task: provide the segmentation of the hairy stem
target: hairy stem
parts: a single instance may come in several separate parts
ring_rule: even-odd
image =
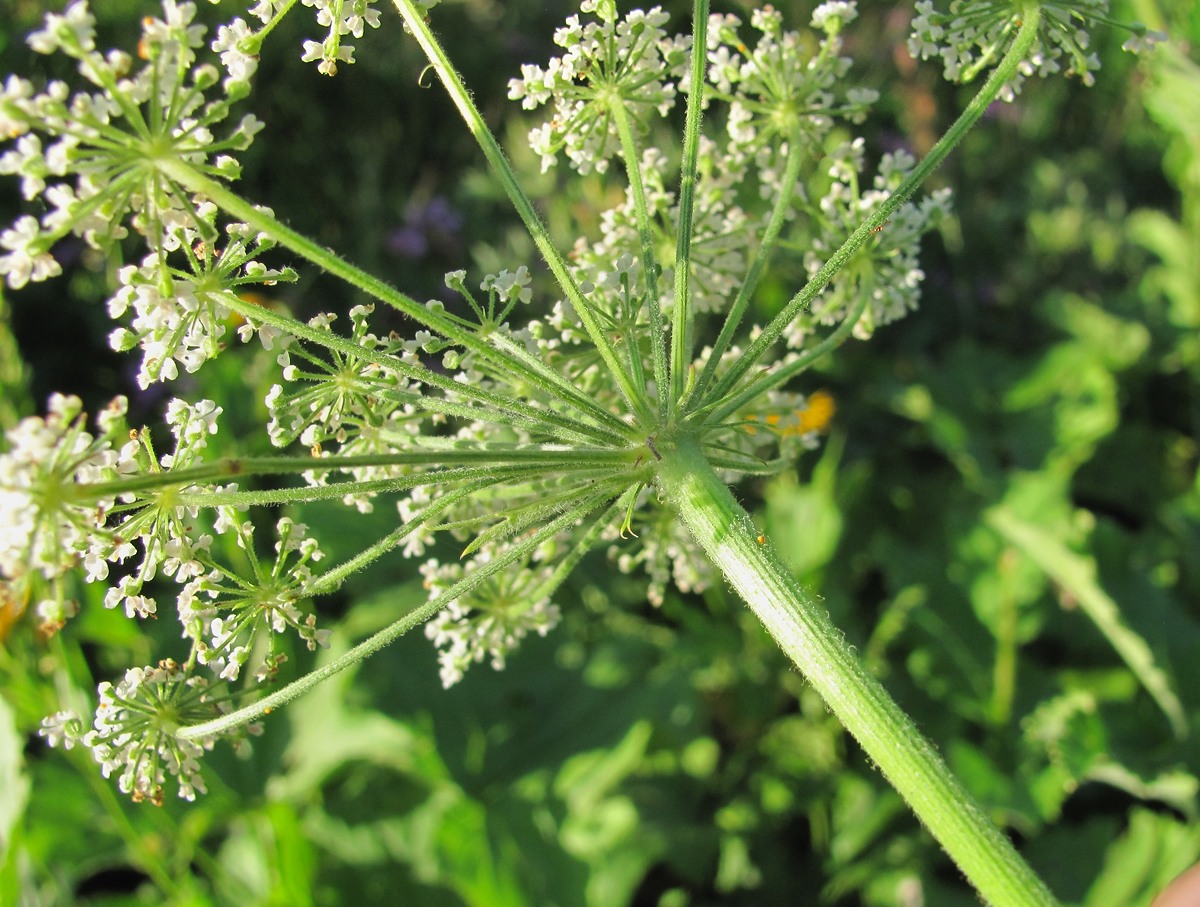
[[[797,583],[769,543],[763,543],[750,518],[709,465],[695,441],[686,437],[673,442],[660,438],[657,445],[663,457],[657,464],[660,485],[689,530],[787,655],[792,660],[984,898],[992,904],[1019,907],[1056,904],[1053,896],[950,772],[941,757],[873,676],[862,666],[820,602]]]
[[[693,390],[693,395],[698,399],[702,399],[720,364],[722,356],[732,343],[753,295],[761,281],[794,201],[794,194],[802,163],[805,158],[805,144],[797,130],[788,142],[788,156],[771,214],[751,264],[725,319],[708,359]]]
[[[441,45],[428,26],[425,12],[412,0],[394,0],[396,6],[485,155],[494,175],[501,184],[555,278],[616,381],[626,401],[644,423],[652,424],[653,418],[648,401],[620,360],[601,323],[570,273],[565,260],[554,245],[545,226],[529,198],[521,187],[506,156]]]
[[[779,367],[773,366],[735,393],[709,404],[711,408],[699,411],[692,417],[697,420],[702,416],[704,423],[718,423],[772,389],[781,386],[796,375],[809,368],[827,354],[838,348],[851,337],[854,328],[870,300],[870,293],[862,291],[858,300],[839,326],[815,346],[806,350],[795,359]]]
[[[619,134],[625,167],[634,204],[635,216],[638,228],[646,305],[649,323],[650,346],[653,372],[657,388],[658,410],[663,414],[667,408],[667,363],[664,330],[659,290],[659,266],[655,253],[651,222],[646,200],[644,179],[632,125],[623,98],[614,97],[609,106],[611,116]],[[630,361],[636,377],[641,378],[642,370],[640,361]],[[631,358],[636,359],[636,343],[631,351]]]
[[[694,328],[690,294],[690,267],[694,204],[707,60],[707,30],[709,10],[708,0],[694,0],[693,19],[693,40],[688,101],[686,113],[681,166],[672,317],[670,392],[668,402],[672,414],[684,393],[684,379],[693,356]]]

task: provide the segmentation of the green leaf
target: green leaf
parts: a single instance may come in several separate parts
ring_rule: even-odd
[[[986,520],[992,527],[1043,569],[1052,580],[1069,592],[1154,699],[1168,719],[1176,736],[1183,739],[1188,733],[1187,720],[1182,706],[1165,671],[1159,667],[1147,642],[1123,621],[1118,604],[1105,593],[1096,580],[1097,568],[1094,558],[1074,553],[1055,537],[1020,517],[1006,506],[998,506],[987,513]]]
[[[1118,317],[1101,307],[1073,294],[1060,294],[1047,299],[1046,308],[1051,320],[1077,337],[1100,360],[1109,368],[1115,371],[1130,367],[1147,352],[1151,341],[1149,330],[1141,323]]]
[[[1139,809],[1133,812],[1126,832],[1108,848],[1103,869],[1091,887],[1084,901],[1084,907],[1145,907],[1176,876],[1200,857],[1200,828],[1191,827],[1170,817]]]
[[[1194,822],[1197,814],[1196,797],[1200,787],[1200,781],[1193,775],[1185,771],[1167,771],[1149,780],[1144,779],[1123,765],[1115,762],[1103,761],[1093,766],[1086,774],[1086,779],[1104,783],[1124,791],[1142,800],[1155,800],[1169,805]]]
[[[14,842],[15,830],[23,814],[29,787],[28,780],[23,770],[22,759],[23,740],[17,730],[14,713],[4,698],[0,696],[0,873],[0,900],[7,900],[3,893],[15,883]]]
[[[1091,349],[1079,342],[1067,342],[1051,348],[1025,378],[1013,384],[1005,396],[1005,407],[1011,411],[1031,411],[1045,413],[1051,421],[1055,447],[1046,452],[1046,463],[1071,471],[1091,456],[1098,441],[1113,432],[1119,423],[1115,377]]]
[[[821,459],[814,469],[811,482],[802,486],[792,472],[783,473],[768,484],[766,491],[766,534],[779,551],[785,562],[797,576],[804,577],[824,566],[836,552],[843,531],[843,520],[839,503],[835,498],[837,467],[844,443],[841,439],[830,441]]]

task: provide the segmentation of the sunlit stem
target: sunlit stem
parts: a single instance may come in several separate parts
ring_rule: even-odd
[[[426,522],[476,492],[496,483],[499,479],[485,478],[445,494],[433,500],[404,524],[344,562],[315,578],[304,586],[305,597],[327,594],[339,588],[346,578],[389,552]]]
[[[515,466],[558,471],[569,467],[578,468],[623,467],[636,461],[634,451],[602,448],[564,450],[556,446],[544,448],[532,445],[519,448],[435,448],[427,450],[400,450],[383,454],[314,457],[310,456],[238,458],[226,457],[206,464],[175,470],[166,470],[104,482],[71,485],[70,490],[75,500],[102,500],[130,493],[145,493],[162,489],[244,478],[253,475],[296,475],[311,472],[322,473],[368,467],[411,466],[433,466],[440,467],[473,466],[494,470]],[[437,482],[437,473],[430,473],[428,479],[411,483],[410,487]],[[262,503],[275,502],[270,492],[263,492]],[[347,482],[345,493],[356,493],[356,483]]]
[[[453,376],[404,362],[394,355],[359,344],[349,338],[299,322],[270,308],[232,297],[222,300],[223,304],[254,323],[267,324],[299,339],[376,365],[422,384],[451,392],[479,405],[467,413],[461,412],[462,406],[432,395],[421,395],[420,408],[430,411],[514,425],[578,440],[585,438],[619,445],[625,438],[628,429],[620,420],[598,407],[606,427],[602,428],[546,409],[538,409],[513,398],[454,380]]]
[[[697,411],[694,417],[695,422],[701,420],[708,424],[718,424],[773,389],[783,386],[788,380],[806,370],[826,355],[842,345],[852,336],[854,329],[870,301],[871,295],[867,288],[860,288],[859,296],[854,306],[835,330],[815,346],[802,352],[797,358],[783,366],[770,368],[750,381],[741,389],[724,400],[714,401],[717,405]]]
[[[681,165],[672,313],[670,391],[668,399],[669,415],[673,415],[675,407],[683,401],[686,375],[692,362],[694,346],[694,319],[690,291],[690,266],[695,196],[704,92],[706,88],[708,0],[695,0],[693,14],[693,30],[690,84],[686,113]]]
[[[521,187],[499,143],[488,127],[463,82],[428,25],[425,12],[412,0],[393,0],[405,23],[416,39],[486,157],[494,175],[500,182],[542,256],[617,384],[628,405],[645,425],[653,425],[654,418],[645,394],[639,390],[586,298],[570,273],[565,261],[554,245],[545,226],[530,200]]]
[[[750,301],[762,278],[771,255],[775,248],[793,202],[793,197],[804,157],[804,144],[797,130],[788,142],[788,154],[783,175],[771,214],[759,245],[746,276],[741,285],[707,361],[692,391],[692,398],[702,399],[719,366],[721,357],[731,344],[741,323]]]
[[[656,462],[660,487],[696,540],[789,657],[976,888],[989,904],[1038,907],[1055,904],[1053,896],[959,783],[933,747],[853,653],[843,634],[830,621],[826,605],[803,589],[706,460],[698,444],[686,437],[658,439],[662,459]]]
[[[347,480],[319,485],[306,485],[277,489],[253,490],[217,490],[210,487],[177,493],[173,499],[181,507],[211,507],[226,506],[242,507],[265,506],[342,499],[349,495],[382,495],[407,491],[420,487],[441,486],[445,487],[485,477],[507,482],[545,478],[547,466],[541,463],[511,466],[499,466],[493,463],[481,466],[469,466],[430,470],[407,475],[367,480]],[[590,469],[611,471],[611,466],[591,467]],[[570,474],[577,474],[587,469],[572,469]]]
[[[240,47],[241,50],[249,52],[257,52],[263,41],[283,20],[295,5],[298,0],[285,0],[284,4],[275,3],[276,8],[270,20],[260,29],[251,36],[252,42],[251,47]]]
[[[639,237],[646,307],[648,312],[652,366],[657,389],[658,409],[661,414],[666,412],[668,395],[666,342],[659,288],[659,266],[655,252],[651,221],[646,201],[644,180],[641,170],[641,162],[634,136],[632,124],[623,99],[615,95],[608,106],[610,115],[616,126],[622,150],[622,154],[632,196]],[[642,372],[640,361],[630,363],[636,377],[640,379]],[[631,347],[634,359],[638,358],[635,344]],[[676,274],[680,270],[676,261]]]

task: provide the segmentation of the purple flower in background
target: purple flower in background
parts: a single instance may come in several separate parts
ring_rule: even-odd
[[[388,235],[387,248],[393,255],[412,260],[424,259],[434,249],[455,250],[458,246],[459,234],[464,222],[464,217],[444,196],[436,195],[423,204],[411,204],[405,213],[403,225],[394,230]]]

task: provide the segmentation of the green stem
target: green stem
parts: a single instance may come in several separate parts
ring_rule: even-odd
[[[17,344],[11,329],[11,317],[10,310],[2,291],[0,291],[0,432],[4,432],[16,425],[26,408],[29,401],[29,378],[19,353]]]
[[[704,402],[724,396],[765,354],[802,310],[808,309],[829,282],[899,207],[905,203],[983,115],[1005,85],[1016,73],[1036,39],[1041,17],[1040,6],[1029,4],[1016,37],[1004,58],[955,122],[902,183],[847,239],[843,244],[749,346],[746,351],[718,381]]]
[[[693,390],[695,399],[702,399],[720,364],[721,357],[731,344],[753,294],[756,290],[777,243],[791,206],[806,147],[797,130],[788,141],[788,156],[775,203],[755,256],[730,309],[716,341]]]
[[[850,338],[854,328],[870,300],[870,293],[864,290],[859,295],[858,301],[840,325],[820,343],[802,353],[795,359],[778,368],[771,368],[761,375],[756,377],[736,393],[726,398],[713,401],[714,405],[710,411],[698,410],[696,416],[703,414],[703,421],[708,424],[718,424],[731,414],[764,395],[770,390],[781,386],[793,377],[811,366],[825,355],[837,348]]]
[[[417,395],[407,398],[395,391],[384,391],[385,396],[413,403],[428,411],[525,427],[534,432],[556,433],[565,439],[579,440],[589,436],[607,443],[621,444],[625,436],[609,429],[572,419],[554,411],[536,408],[526,403],[455,380],[453,376],[436,372],[419,365],[410,364],[389,353],[369,348],[343,336],[302,323],[265,307],[227,295],[221,304],[252,322],[270,325],[297,338],[341,354],[375,364],[411,380],[466,398],[477,405],[477,409],[429,394]],[[615,417],[603,411],[605,423],[623,431],[626,427]]]
[[[618,466],[631,463],[635,457],[633,450],[613,450],[604,448],[563,450],[530,446],[526,448],[501,449],[494,447],[475,449],[438,448],[359,456],[224,458],[199,466],[161,472],[108,482],[76,485],[72,488],[79,499],[85,491],[88,499],[99,499],[126,493],[256,475],[293,474],[370,467],[411,465],[465,466],[538,465],[558,471],[568,464],[578,469],[605,465]],[[419,484],[431,484],[438,481],[436,473],[431,473],[427,481]]]
[[[489,464],[484,466],[464,467],[425,471],[409,475],[363,481],[349,480],[314,486],[299,486],[258,491],[217,491],[207,487],[200,491],[179,493],[173,500],[181,507],[206,507],[229,506],[241,507],[278,505],[292,503],[308,503],[325,500],[338,500],[348,495],[397,493],[427,486],[447,486],[484,477],[492,477],[500,481],[544,478],[547,468],[542,464],[502,467]]]
[[[428,520],[478,491],[494,484],[499,480],[483,479],[448,493],[432,501],[417,514],[373,544],[364,549],[346,561],[315,578],[305,586],[304,593],[306,597],[314,597],[335,591],[352,574],[364,568],[390,551]]]
[[[701,124],[706,83],[707,49],[708,0],[694,0],[690,87],[686,112],[681,165],[672,315],[670,390],[668,401],[672,416],[676,406],[683,399],[685,377],[692,361],[694,342],[694,319],[690,295],[690,254],[692,238],[694,205]]]
[[[787,655],[792,660],[984,898],[992,904],[1014,907],[1056,904],[1053,896],[957,781],[941,757],[873,676],[864,669],[839,631],[829,619],[825,606],[797,583],[770,544],[762,544],[750,518],[709,465],[695,442],[686,436],[673,442],[660,437],[657,446],[663,458],[656,464],[661,488],[701,547],[723,573]]]
[[[547,540],[572,526],[602,505],[611,496],[605,492],[585,497],[578,504],[511,546],[492,560],[483,563],[445,592],[415,609],[338,657],[276,691],[249,705],[210,721],[180,729],[175,735],[181,739],[195,739],[227,733],[258,719],[304,694],[325,680],[374,654],[416,626],[426,621],[451,602],[461,597],[497,573],[532,553]]]
[[[644,180],[632,125],[623,99],[615,95],[607,106],[616,126],[622,149],[622,155],[633,199],[639,238],[649,326],[652,366],[656,384],[659,413],[666,413],[668,396],[665,337],[659,290],[659,266],[655,255],[653,234],[645,194]],[[643,369],[637,360],[638,348],[635,342],[631,347],[631,366],[636,379],[641,379]]]
[[[270,20],[257,32],[252,35],[250,40],[255,44],[250,48],[243,47],[244,50],[257,50],[261,45],[267,36],[279,25],[294,6],[297,0],[286,0],[282,7],[278,8]]]
[[[628,404],[644,423],[651,424],[653,420],[645,395],[640,393],[591,307],[568,270],[566,262],[553,244],[547,229],[520,185],[499,143],[488,127],[456,70],[427,24],[425,12],[411,0],[393,0],[406,25],[415,37],[487,159],[494,175],[498,179],[569,302],[611,372]]]
[[[531,357],[518,359],[506,352],[492,348],[479,335],[440,315],[289,227],[232,191],[222,183],[201,173],[182,160],[161,157],[155,162],[159,170],[190,192],[203,195],[232,217],[267,235],[280,244],[374,299],[381,301],[478,355],[482,359],[511,374],[519,375],[578,407],[601,423],[623,427],[620,421],[562,376]],[[255,320],[266,320],[262,314],[255,312]],[[324,345],[331,346],[326,331]]]

